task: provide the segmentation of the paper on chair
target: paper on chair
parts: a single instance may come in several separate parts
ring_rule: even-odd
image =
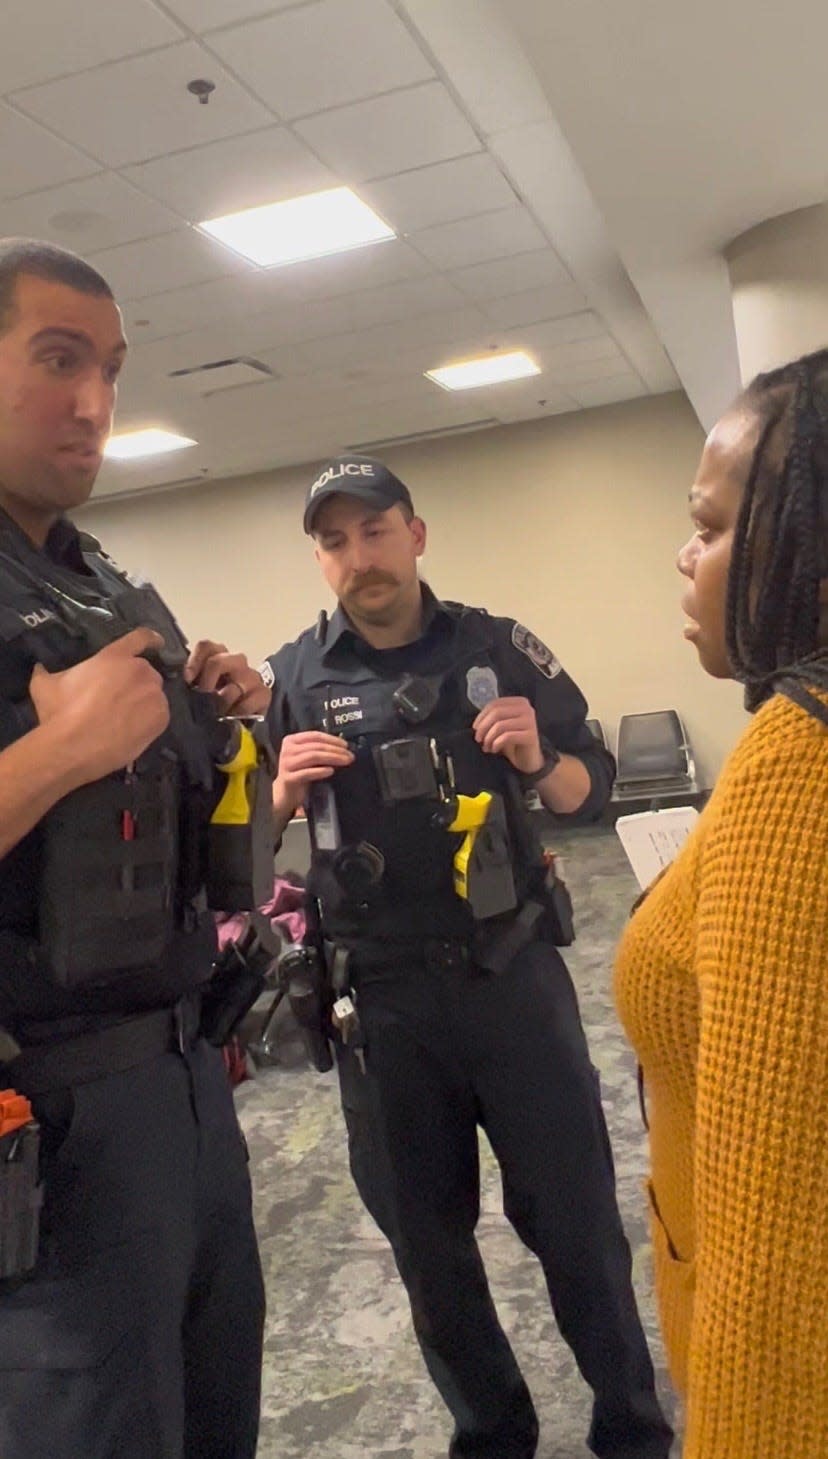
[[[650,885],[660,872],[674,860],[698,819],[698,811],[691,805],[618,817],[616,829],[639,885],[643,889]]]

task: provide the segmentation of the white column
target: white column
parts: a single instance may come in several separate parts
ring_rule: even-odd
[[[769,220],[735,239],[725,251],[731,279],[734,317],[743,383],[747,383],[758,372],[768,370],[809,352],[828,346],[828,204],[821,204]]]

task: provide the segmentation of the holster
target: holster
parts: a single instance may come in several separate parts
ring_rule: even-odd
[[[478,923],[475,930],[473,947],[475,963],[483,970],[498,974],[504,972],[529,942],[538,935],[558,947],[571,945],[575,938],[572,903],[567,885],[550,870],[538,895],[525,901],[517,913],[506,924]]]
[[[241,732],[247,736],[248,768],[237,777],[241,782],[234,797],[225,793],[213,812],[207,832],[206,885],[208,905],[215,910],[230,913],[255,910],[269,900],[272,893],[274,844],[272,801],[274,758],[264,721],[238,721]]]
[[[331,1001],[323,955],[316,945],[307,943],[286,949],[280,958],[278,973],[280,986],[284,989],[293,1015],[300,1029],[310,1062],[320,1072],[326,1072],[334,1066],[329,1044],[330,1027],[329,1016]]]
[[[38,1254],[40,1215],[43,1195],[39,1171],[40,1131],[36,1121],[31,1121],[0,1138],[0,1292],[5,1285],[14,1285],[30,1274],[35,1266]]]
[[[545,932],[547,937],[556,947],[569,947],[575,940],[574,914],[571,897],[565,882],[549,869],[543,891],[543,901],[545,916]]]
[[[225,945],[216,962],[210,980],[202,994],[201,1034],[216,1048],[226,1043],[265,988],[269,974],[279,955],[282,940],[264,915],[257,913],[251,915],[247,929],[241,938]]]

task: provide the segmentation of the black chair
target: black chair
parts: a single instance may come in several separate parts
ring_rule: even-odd
[[[595,718],[586,718],[586,726],[591,732],[593,736],[604,748],[608,748],[606,735],[602,725],[601,721]]]
[[[650,799],[683,794],[695,794],[698,790],[695,766],[685,729],[678,713],[673,709],[625,715],[619,720],[617,750],[618,774],[613,798],[617,800]]]

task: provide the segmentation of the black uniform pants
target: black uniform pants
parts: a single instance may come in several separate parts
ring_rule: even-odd
[[[0,1294],[0,1454],[3,1459],[254,1459],[258,1428],[264,1298],[245,1151],[220,1053],[200,1040],[184,1053],[170,1052],[126,1073],[111,1075],[39,1102],[48,1152],[40,1260],[35,1275],[15,1291]]]
[[[611,1153],[598,1090],[569,973],[554,947],[531,944],[507,973],[496,976],[430,961],[355,973],[360,1018],[366,1037],[366,1076],[348,1051],[340,1055],[340,1079],[353,1175],[366,1206],[390,1241],[410,1299],[414,1328],[429,1372],[455,1420],[451,1459],[532,1459],[539,1431],[533,1403],[494,1309],[474,1232],[479,1213],[478,1123],[485,1130],[502,1170],[505,1213],[526,1245],[541,1261],[557,1323],[595,1397],[588,1444],[603,1459],[665,1459],[672,1437],[654,1392],[654,1375],[631,1284],[631,1256],[616,1204]]]

